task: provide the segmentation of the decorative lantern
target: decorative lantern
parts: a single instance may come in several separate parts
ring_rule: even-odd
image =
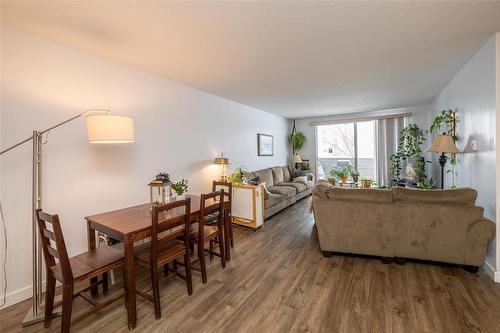
[[[171,196],[171,182],[163,182],[162,180],[156,179],[147,184],[150,186],[150,200],[152,204],[163,204],[167,202],[170,198]]]

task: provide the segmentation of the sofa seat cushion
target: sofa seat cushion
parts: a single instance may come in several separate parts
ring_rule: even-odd
[[[273,193],[269,193],[269,194],[265,201],[265,207],[266,209],[275,205],[285,200],[285,196],[280,194]]]
[[[391,191],[382,189],[352,189],[340,188],[332,187],[326,191],[326,194],[329,199],[336,200],[343,200],[356,201],[367,202],[388,203],[392,203],[392,195]]]
[[[273,176],[273,180],[274,184],[278,184],[283,182],[284,180],[283,170],[281,166],[276,166],[278,167],[273,167],[271,168]]]
[[[281,183],[274,186],[285,186],[294,187],[297,191],[298,192],[296,193],[301,192],[307,189],[307,187],[305,184],[297,182],[285,182]]]
[[[271,169],[265,169],[261,170],[253,172],[254,175],[259,178],[261,182],[265,182],[268,188],[273,186],[274,185],[273,176]]]
[[[400,187],[392,187],[391,191],[394,201],[403,201],[420,202],[433,203],[450,204],[474,206],[478,194],[477,191],[471,188],[461,188],[441,190],[442,189],[434,190],[413,189]]]
[[[268,187],[269,192],[277,194],[280,194],[285,196],[285,198],[288,198],[296,195],[297,191],[295,187],[285,186],[275,186],[271,187]]]

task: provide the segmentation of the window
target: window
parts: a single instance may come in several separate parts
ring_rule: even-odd
[[[375,121],[365,121],[361,122],[352,122],[339,124],[317,125],[317,175],[319,179],[324,178],[328,178],[331,170],[341,168],[347,165],[351,165],[360,172],[360,177],[369,177],[376,178],[376,151],[375,128]]]

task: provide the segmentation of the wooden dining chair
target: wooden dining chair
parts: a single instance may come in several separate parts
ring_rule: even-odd
[[[235,247],[234,246],[233,228],[232,223],[232,215],[231,211],[232,203],[233,184],[231,182],[217,181],[213,181],[212,191],[216,191],[221,188],[224,189],[225,205],[224,209],[225,217],[225,221],[227,228],[231,248]]]
[[[161,306],[159,290],[159,284],[169,280],[176,276],[180,277],[187,282],[188,295],[192,295],[193,290],[192,285],[189,244],[190,246],[190,234],[191,226],[190,224],[191,198],[187,198],[162,205],[153,205],[152,210],[152,218],[151,239],[149,243],[142,244],[134,249],[134,254],[136,262],[148,268],[150,272],[151,284],[150,288],[136,292],[141,296],[153,302],[154,306],[156,319],[161,319]],[[159,279],[159,269],[163,267],[165,276],[161,282]],[[185,267],[185,276],[177,270],[178,264]],[[169,266],[169,263],[173,263],[174,267],[172,270]],[[178,258],[183,258],[183,263],[178,262]],[[148,292],[152,289],[152,297]],[[169,275],[170,271],[176,274]]]
[[[224,189],[205,194],[201,194],[200,203],[200,213],[198,222],[194,223],[191,228],[191,240],[197,248],[197,258],[191,262],[191,266],[199,262],[202,276],[202,281],[204,284],[208,282],[205,256],[209,254],[212,259],[214,255],[221,258],[221,267],[225,268],[226,261],[224,241],[223,242],[224,226],[224,200]],[[215,252],[214,247],[216,241],[219,245],[219,253]],[[209,242],[209,249],[205,248],[206,242]]]
[[[69,259],[58,215],[50,215],[38,209],[36,215],[42,243],[43,254],[47,269],[44,324],[46,328],[50,327],[53,316],[53,309],[61,304],[54,303],[56,279],[62,283],[63,292],[62,305],[62,317],[61,332],[69,332],[71,324],[75,324],[124,296],[123,292],[116,296],[100,303],[83,293],[100,284],[103,284],[103,293],[108,294],[107,272],[123,263],[123,252],[111,246],[97,248],[83,253]],[[73,320],[71,318],[73,298],[79,296],[91,304],[94,307]],[[74,289],[76,282],[102,276],[101,280],[75,293]]]

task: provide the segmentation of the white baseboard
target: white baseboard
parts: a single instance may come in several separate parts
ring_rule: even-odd
[[[6,302],[4,306],[0,307],[0,309],[4,309],[10,306],[23,301],[32,297],[32,287],[31,285],[24,288],[18,290],[7,294],[6,298]],[[41,283],[43,284],[43,289],[41,290],[45,290],[45,280]]]
[[[500,271],[496,271],[494,267],[487,261],[485,261],[485,263],[483,267],[485,271],[496,283],[500,283]]]

